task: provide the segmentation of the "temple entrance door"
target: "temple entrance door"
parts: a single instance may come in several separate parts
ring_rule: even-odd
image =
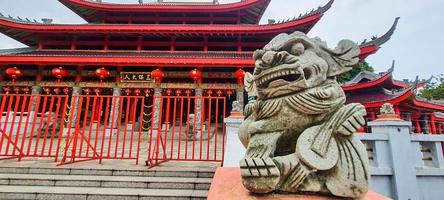
[[[223,162],[224,155],[225,133],[225,128],[224,119],[226,117],[226,107],[227,97],[179,96],[155,96],[153,106],[154,112],[152,116],[150,134],[149,132],[148,159],[145,163],[150,167],[166,161],[196,161]]]

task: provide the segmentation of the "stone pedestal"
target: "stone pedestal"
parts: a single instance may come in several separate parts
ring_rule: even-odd
[[[242,144],[238,136],[238,131],[240,126],[244,120],[244,117],[239,113],[231,113],[233,114],[229,117],[225,119],[227,137],[226,141],[223,167],[239,167],[239,162],[244,156],[246,152],[245,148]]]
[[[279,194],[261,195],[257,195],[253,194],[246,190],[242,184],[241,176],[239,168],[227,168],[218,168],[213,179],[210,190],[208,196],[208,200],[231,200],[235,199],[246,200],[343,200],[346,198],[340,198],[328,196],[312,195]],[[369,193],[365,199],[368,200],[389,200],[389,198],[373,193]]]
[[[391,151],[389,151],[393,170],[393,182],[395,187],[394,192],[394,196],[398,199],[419,199],[418,186],[416,179],[415,163],[412,163],[411,157],[416,154],[410,145],[411,139],[410,131],[412,124],[411,122],[399,120],[387,120],[382,119],[367,123],[372,129],[372,134],[387,134],[389,138],[388,143]]]

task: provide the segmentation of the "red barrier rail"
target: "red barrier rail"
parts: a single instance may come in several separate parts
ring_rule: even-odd
[[[0,142],[0,157],[9,159],[12,158],[18,158],[19,162],[22,158],[29,157],[49,157],[53,158],[57,161],[62,130],[64,129],[63,117],[66,113],[66,109],[69,97],[65,95],[43,95],[9,94],[1,94],[0,113],[1,113],[0,124],[0,131],[1,135]]]
[[[151,167],[166,161],[202,161],[223,162],[224,156],[225,134],[224,118],[226,117],[226,97],[209,97],[159,96],[154,98],[153,110],[160,110],[160,112],[152,114],[151,127],[148,148],[148,156],[147,165]]]
[[[153,166],[161,162],[173,160],[180,161],[203,161],[222,162],[224,157],[225,133],[224,119],[226,115],[226,97],[197,97],[167,96],[148,98],[137,96],[111,96],[75,95],[71,97],[67,95],[38,95],[16,94],[0,94],[0,159],[21,159],[29,157],[38,158],[52,158],[61,165],[90,160],[98,160],[100,164],[105,160],[135,160],[138,165],[141,153],[148,155],[147,165]]]
[[[72,106],[67,120],[71,127],[66,130],[66,139],[64,143],[63,153],[63,157],[60,164],[66,164],[83,161],[92,160],[98,160],[101,164],[103,160],[110,159],[135,160],[138,165],[140,150],[140,146],[142,134],[142,128],[143,110],[146,98],[137,96],[122,96],[118,97],[114,96],[72,96]]]

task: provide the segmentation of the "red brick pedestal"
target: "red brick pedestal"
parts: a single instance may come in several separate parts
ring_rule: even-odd
[[[344,200],[340,198],[324,196],[302,195],[293,195],[289,194],[283,195],[273,194],[264,196],[252,194],[247,190],[243,187],[241,180],[240,169],[238,168],[218,168],[214,177],[213,180],[208,197],[208,200]],[[366,198],[368,200],[389,200],[389,198],[384,197],[380,195],[373,193],[369,193]]]

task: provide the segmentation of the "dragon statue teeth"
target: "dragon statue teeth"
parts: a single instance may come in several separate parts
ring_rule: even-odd
[[[310,38],[300,32],[295,32],[291,34],[280,34],[262,49],[254,52],[255,66],[254,74],[246,73],[245,86],[249,96],[249,101],[244,110],[244,114],[246,118],[239,131],[239,136],[243,144],[248,149],[245,157],[240,161],[241,171],[244,186],[253,193],[271,193],[275,192],[296,193],[317,193],[355,199],[359,199],[365,196],[368,191],[369,181],[369,163],[365,147],[359,140],[354,137],[354,133],[365,124],[364,117],[366,113],[364,106],[357,104],[344,105],[345,101],[345,95],[335,77],[350,70],[359,62],[360,49],[354,42],[347,40],[342,40],[335,49],[329,49],[326,44],[318,38]]]

